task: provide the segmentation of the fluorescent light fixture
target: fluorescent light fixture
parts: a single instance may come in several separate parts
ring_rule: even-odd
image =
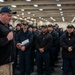
[[[32,15],[35,16],[35,14]]]
[[[24,19],[20,18],[18,19],[22,20]]]
[[[18,6],[14,5],[11,5],[11,7],[16,8]]]
[[[43,20],[44,20],[44,18],[40,18]]]
[[[43,23],[42,21],[38,22],[40,23],[40,26],[44,24]]]
[[[31,12],[28,12],[28,14],[31,14]]]
[[[60,0],[55,0],[58,1]]]
[[[56,21],[55,18],[54,21]]]
[[[24,13],[21,14],[24,15]]]
[[[41,11],[43,11],[43,9],[38,9]]]
[[[74,22],[75,20],[75,16],[72,21],[70,22]]]
[[[53,17],[49,17],[52,19],[53,19]]]
[[[17,19],[17,16],[12,16],[12,18]]]
[[[62,14],[64,12],[59,12]]]
[[[16,15],[19,17],[21,15]]]
[[[38,7],[38,5],[36,4],[34,4],[34,7]]]
[[[28,19],[27,22],[30,22]]]
[[[63,16],[63,14],[60,15]]]
[[[38,18],[41,19],[41,17]]]
[[[25,17],[24,20],[27,20]]]
[[[29,2],[32,0],[25,0]]]
[[[21,9],[21,11],[24,11],[24,9]]]
[[[43,20],[45,20],[44,18]]]
[[[51,20],[56,21],[53,17],[50,17]]]
[[[45,19],[44,19],[45,21],[47,20]]]
[[[4,2],[4,0],[0,0],[0,2]]]
[[[63,23],[65,20],[63,16],[62,19]]]
[[[57,4],[58,7],[61,7],[61,4]]]
[[[27,19],[30,19],[30,17],[27,17]]]
[[[31,20],[34,20],[32,17]]]
[[[59,10],[62,10],[60,7]]]

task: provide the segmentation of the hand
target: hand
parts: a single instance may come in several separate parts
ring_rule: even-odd
[[[18,49],[21,49],[21,45],[22,47],[21,43],[17,43],[16,46]]]
[[[41,48],[39,49],[42,54],[44,52],[44,48]]]
[[[7,36],[8,41],[12,40],[13,38],[13,32],[9,32]]]
[[[72,47],[68,47],[68,51],[71,52],[72,51]]]
[[[21,50],[24,51],[25,50],[25,46],[21,46]]]

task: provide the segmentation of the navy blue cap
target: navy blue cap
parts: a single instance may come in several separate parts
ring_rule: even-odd
[[[18,26],[20,26],[20,24],[15,25]]]
[[[37,26],[33,26],[33,28],[37,28]]]
[[[68,25],[67,28],[74,28],[74,26],[72,25]]]
[[[28,25],[27,21],[26,23],[21,23],[25,26],[29,26]]]
[[[51,24],[49,24],[48,27],[52,27],[53,29],[53,25]]]
[[[13,12],[8,6],[4,6],[0,9],[0,13],[7,13],[16,14],[18,12]]]
[[[42,25],[41,28],[47,28],[47,25]]]
[[[33,25],[28,25],[29,29],[30,27],[33,28]]]

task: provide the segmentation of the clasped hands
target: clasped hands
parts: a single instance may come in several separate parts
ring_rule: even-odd
[[[18,43],[17,42],[16,47],[22,51],[26,50],[25,49],[25,46],[20,43]]]
[[[39,50],[42,54],[44,52],[44,48],[39,48]]]

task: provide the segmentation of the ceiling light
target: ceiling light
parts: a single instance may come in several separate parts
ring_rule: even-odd
[[[30,19],[30,17],[27,17],[27,19]]]
[[[38,18],[41,19],[41,17]]]
[[[18,19],[22,20],[24,19],[20,18]]]
[[[0,2],[4,2],[4,0],[0,0]]]
[[[27,22],[30,22],[28,19]]]
[[[40,23],[40,26],[44,24],[43,23],[42,21],[38,22]]]
[[[31,12],[28,12],[28,14],[31,14]]]
[[[38,7],[38,5],[36,4],[34,4],[34,7]]]
[[[17,19],[17,16],[13,16],[11,17]]]
[[[50,17],[51,20],[56,21],[53,17]]]
[[[55,19],[52,21],[57,21]]]
[[[24,13],[21,14],[24,15]]]
[[[64,12],[59,12],[62,14]]]
[[[17,15],[18,17],[20,16],[18,15]]]
[[[14,5],[11,5],[11,7],[16,8],[18,6]]]
[[[27,20],[25,17],[24,20]]]
[[[55,0],[58,1],[60,0]]]
[[[43,20],[44,20],[44,18],[40,18]]]
[[[63,16],[63,14],[60,15]]]
[[[63,16],[62,19],[63,23],[65,20]]]
[[[62,10],[60,7],[59,10]]]
[[[32,0],[25,0],[29,2]]]
[[[47,20],[45,19],[44,19],[45,21]]]
[[[35,14],[32,15],[35,16]]]
[[[34,20],[32,17],[31,20]]]
[[[52,19],[53,19],[53,17],[49,17]]]
[[[43,20],[45,20],[44,18]]]
[[[58,7],[61,7],[61,4],[57,4]]]
[[[41,11],[43,11],[43,9],[38,9]]]
[[[21,11],[24,11],[24,9],[21,9]]]
[[[75,16],[72,21],[70,22],[74,22],[75,18]]]

